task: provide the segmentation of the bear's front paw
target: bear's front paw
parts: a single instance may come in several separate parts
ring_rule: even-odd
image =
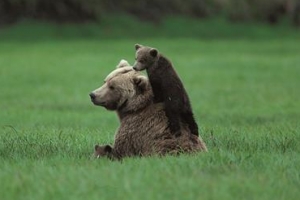
[[[95,145],[94,149],[95,149],[94,153],[94,157],[97,158],[108,156],[109,156],[109,155],[112,151],[112,147],[108,145],[101,146],[97,145]]]

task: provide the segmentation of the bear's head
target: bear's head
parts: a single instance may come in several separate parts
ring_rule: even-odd
[[[151,86],[148,79],[135,70],[129,65],[127,61],[121,60],[116,69],[109,74],[105,79],[103,85],[99,88],[90,93],[91,100],[95,105],[102,106],[109,110],[115,110],[122,113],[130,112],[134,112],[143,108],[152,102],[153,96]]]
[[[158,50],[154,48],[149,47],[140,45],[141,44],[137,44],[135,45],[136,53],[136,58],[135,56],[136,61],[133,67],[135,69],[133,70],[140,71],[146,69],[151,66],[157,61],[159,57]]]

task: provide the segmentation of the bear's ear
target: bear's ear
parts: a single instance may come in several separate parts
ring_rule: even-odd
[[[134,77],[133,82],[134,80],[134,83],[137,87],[140,92],[142,93],[146,90],[148,83],[148,79],[144,76],[136,76],[138,77]]]
[[[128,66],[130,66],[128,62],[129,61],[127,61],[123,59],[119,62],[119,63],[116,68],[120,68]]]
[[[158,53],[157,49],[153,48],[150,49],[150,54],[152,57],[156,57]]]
[[[135,49],[137,50],[141,48],[143,46],[139,44],[135,44]]]

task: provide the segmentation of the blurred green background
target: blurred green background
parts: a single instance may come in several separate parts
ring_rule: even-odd
[[[100,21],[108,14],[127,14],[146,21],[150,21],[156,24],[160,24],[163,19],[167,16],[181,15],[188,16],[199,19],[208,18],[216,16],[222,16],[231,21],[262,21],[274,24],[278,23],[283,18],[287,18],[294,26],[300,26],[300,20],[299,15],[300,5],[299,0],[166,0],[162,1],[158,0],[134,0],[130,1],[124,0],[84,0],[54,0],[50,1],[38,0],[2,0],[0,6],[0,24],[9,24],[14,23],[25,18],[60,22],[73,22],[77,23],[91,21]]]
[[[20,199],[24,200],[57,199],[150,199],[250,199],[299,199],[300,193],[300,103],[300,57],[299,0],[146,0],[119,1],[112,0],[0,0],[0,189],[0,200]],[[128,158],[121,162],[112,162],[106,159],[90,159],[95,144],[112,144],[119,122],[115,113],[93,105],[90,101],[88,94],[101,85],[107,74],[112,71],[121,59],[127,59],[132,65],[135,53],[134,46],[135,42],[155,47],[172,61],[188,92],[201,135],[210,152],[189,155],[143,158]]]
[[[288,31],[292,28],[296,29],[300,27],[300,0],[167,0],[163,1],[157,0],[134,0],[130,1],[124,0],[54,0],[50,1],[38,0],[1,0],[0,5],[0,38],[5,39],[43,39],[48,37],[53,38],[62,38],[64,39],[76,37],[117,38],[160,37],[196,37],[203,38],[230,37],[234,38],[239,37],[253,37],[263,35],[269,37],[265,30],[257,30],[257,26],[285,26],[284,30],[273,29],[278,35],[284,37],[283,32]]]

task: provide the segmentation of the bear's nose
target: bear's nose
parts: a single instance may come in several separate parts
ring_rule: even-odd
[[[89,95],[92,100],[94,100],[96,97],[97,96],[93,93],[90,93]]]

